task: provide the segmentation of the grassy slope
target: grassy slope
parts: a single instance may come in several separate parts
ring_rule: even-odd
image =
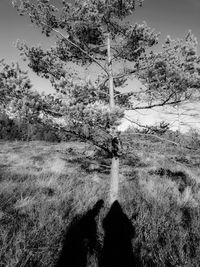
[[[88,147],[86,152],[84,143],[67,143],[55,144],[40,142],[0,142],[0,266],[53,266],[60,252],[62,237],[68,224],[76,214],[83,213],[93,206],[98,199],[106,199],[108,195],[109,183],[109,161],[99,156],[91,162],[93,155],[93,150]],[[121,160],[120,173],[120,201],[130,219],[131,218],[136,230],[136,236],[133,242],[134,251],[139,254],[142,259],[144,266],[148,266],[146,262],[152,262],[153,266],[198,266],[200,254],[200,208],[200,154],[182,150],[158,143],[138,139],[133,142],[131,151]],[[108,206],[102,212],[101,217],[105,216]],[[189,225],[183,222],[190,220]]]

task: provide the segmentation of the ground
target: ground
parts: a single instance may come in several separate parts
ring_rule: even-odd
[[[68,225],[75,215],[84,213],[100,199],[104,200],[106,204],[99,217],[104,217],[109,208],[108,196],[109,198],[110,160],[103,154],[94,150],[91,146],[78,142],[59,143],[35,142],[8,142],[0,141],[0,242],[1,246],[0,255],[0,266],[54,266],[62,246],[62,238]],[[120,189],[119,200],[127,216],[131,219],[136,231],[136,236],[133,242],[133,250],[141,257],[144,267],[146,263],[152,261],[155,266],[167,266],[167,262],[170,261],[171,266],[195,266],[199,260],[198,256],[191,256],[190,250],[192,246],[191,231],[195,237],[196,250],[200,248],[200,238],[198,234],[200,228],[198,221],[200,210],[200,155],[198,151],[193,151],[154,141],[148,141],[137,138],[133,141],[120,163]],[[190,227],[186,229],[183,225],[185,210],[189,209],[191,220]],[[160,230],[163,238],[168,239],[169,242],[160,242]],[[103,239],[100,227],[100,238],[101,243]],[[188,241],[190,239],[190,246],[187,250]],[[174,245],[168,248],[170,241]],[[176,254],[174,247],[178,246]],[[179,241],[174,241],[177,236]]]

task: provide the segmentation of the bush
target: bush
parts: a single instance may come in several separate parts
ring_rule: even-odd
[[[26,121],[21,121],[17,119],[10,119],[8,115],[6,113],[2,113],[1,115],[0,113],[0,139],[7,140],[17,140],[26,141],[37,140],[53,142],[60,142],[62,139],[62,135],[52,127],[49,125],[43,125],[39,123],[35,122],[36,123],[30,123]]]

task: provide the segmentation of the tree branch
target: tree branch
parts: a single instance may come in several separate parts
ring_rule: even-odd
[[[51,29],[53,31],[59,35],[69,43],[73,46],[77,48],[78,49],[89,58],[94,62],[102,69],[107,73],[108,76],[109,74],[106,68],[103,67],[94,57],[89,54],[79,46],[70,40],[69,39],[68,37],[70,36],[63,36],[65,35],[60,32],[60,31],[53,28],[45,23],[41,21],[41,25],[42,24],[47,27]],[[31,16],[30,12],[29,15],[30,16]]]
[[[160,107],[166,105],[170,105],[177,104],[183,102],[183,100],[178,100],[170,102],[166,102],[169,100],[165,100],[164,102],[156,104],[148,105],[149,106],[144,106],[136,107],[128,110],[133,110],[146,109],[150,109],[154,107]]]
[[[74,130],[70,129],[67,129],[59,124],[53,124],[53,126],[55,129],[65,131],[63,132],[71,134],[75,136],[76,136],[83,141],[85,141],[91,143],[91,144],[100,148],[106,152],[109,153],[111,153],[111,151],[106,147],[102,145],[97,143],[94,139],[90,137],[86,137],[85,135],[82,135]],[[38,121],[44,125],[47,125],[42,120]]]
[[[137,126],[148,129],[151,128],[146,125],[143,125],[133,120],[126,116],[124,118],[130,122],[137,125]]]
[[[127,133],[127,135],[131,134],[136,135],[151,136],[156,138],[162,141],[167,142],[173,144],[177,146],[180,146],[180,144],[176,142],[169,140],[165,138],[163,138],[154,134],[142,133]],[[124,118],[128,120],[128,121],[137,125],[140,127],[147,128],[145,129],[150,129],[150,127],[148,126],[143,125],[136,122],[125,116]],[[187,146],[183,146],[186,148],[190,150],[195,150],[192,148]]]
[[[57,30],[52,28],[52,30],[61,36],[69,43],[78,49],[89,58],[93,61],[102,69],[109,75],[108,71],[97,61],[99,60],[97,60],[93,57],[90,55],[84,50],[80,47],[70,40],[69,41],[68,37],[65,37],[61,32]]]
[[[106,77],[101,83],[96,86],[101,87],[105,86],[106,83],[109,79],[109,77]],[[105,93],[106,94],[109,96],[109,94]]]
[[[136,71],[136,69],[134,69],[128,73],[121,74],[116,76],[113,76],[113,79],[118,79],[123,78],[127,76],[129,76],[135,73]]]
[[[151,136],[156,138],[162,141],[166,142],[171,143],[177,146],[180,146],[180,144],[176,142],[163,138],[160,137],[154,134],[150,134],[146,133],[148,134],[142,133],[129,133],[126,135],[131,134],[136,135]],[[183,146],[183,147],[188,149],[191,150],[196,150],[192,148],[187,146]]]
[[[65,116],[65,115],[59,112],[53,111],[49,109],[45,109],[44,107],[43,111],[47,112],[47,114],[49,114],[53,116],[56,116],[60,118]],[[105,131],[103,127],[98,126],[98,128],[106,134],[112,137],[112,134],[108,132]],[[86,124],[83,122],[83,121],[73,120],[82,125]]]

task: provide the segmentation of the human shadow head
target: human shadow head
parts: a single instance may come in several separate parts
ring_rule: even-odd
[[[86,216],[88,216],[92,218],[92,217],[96,217],[99,213],[101,209],[104,205],[104,201],[102,200],[98,200],[91,210],[89,210],[86,214]]]
[[[70,225],[64,238],[63,247],[61,251],[60,257],[56,266],[59,267],[87,267],[87,261],[88,257],[95,254],[98,249],[97,232],[97,225],[95,219],[99,213],[104,204],[104,200],[98,200],[92,209],[91,209],[81,216],[76,216],[72,221]]]
[[[103,226],[105,234],[104,241],[102,252],[99,262],[99,267],[128,267],[139,266],[139,263],[133,253],[132,240],[135,234],[134,228],[131,222],[127,216],[124,212],[119,202],[116,200],[112,205],[107,215],[103,221]]]

